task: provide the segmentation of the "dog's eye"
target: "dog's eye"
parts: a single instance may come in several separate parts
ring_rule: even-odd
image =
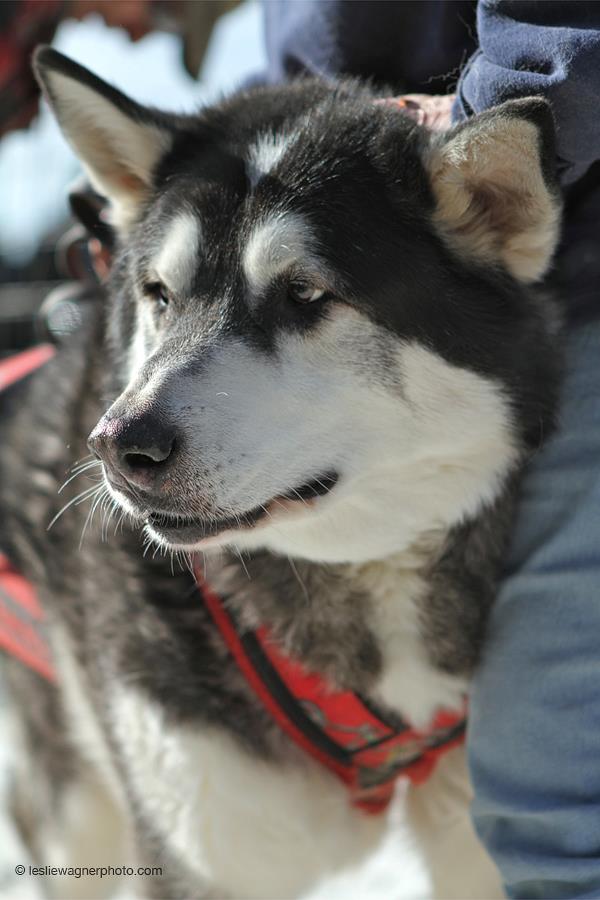
[[[166,309],[170,301],[169,295],[163,284],[159,282],[152,282],[154,283],[149,283],[144,286],[144,291],[151,299],[155,300],[160,310]]]
[[[297,280],[289,283],[288,288],[289,298],[298,303],[308,304],[323,299],[326,295],[325,289],[320,288],[306,281]]]

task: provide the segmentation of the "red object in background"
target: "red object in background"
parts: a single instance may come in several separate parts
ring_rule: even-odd
[[[49,680],[54,680],[54,670],[43,626],[43,613],[34,590],[28,581],[14,569],[7,557],[0,553],[0,647]],[[55,347],[45,343],[0,361],[0,392],[21,380],[45,364],[55,354]]]
[[[50,344],[42,344],[9,357],[0,361],[0,392],[29,375],[53,357],[56,349]]]
[[[55,675],[48,644],[43,629],[43,613],[34,590],[28,581],[17,572],[4,555],[0,553],[0,647],[48,680],[54,681]]]
[[[31,69],[31,58],[37,44],[51,42],[66,5],[62,0],[3,0],[0,4],[0,137],[13,130],[26,127],[36,115],[38,111],[40,91]]]

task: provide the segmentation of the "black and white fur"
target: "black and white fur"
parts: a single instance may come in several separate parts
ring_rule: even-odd
[[[290,652],[343,688],[355,689],[418,726],[426,726],[438,708],[459,708],[479,653],[507,537],[518,473],[552,427],[557,382],[556,311],[535,283],[548,271],[558,235],[559,201],[553,178],[552,120],[543,100],[512,101],[440,136],[429,135],[355,81],[332,85],[313,80],[241,93],[191,118],[146,110],[55,51],[41,50],[35,66],[47,97],[96,188],[110,199],[118,247],[105,305],[95,321],[39,374],[5,401],[2,419],[2,546],[39,589],[60,676],[58,692],[11,666],[28,755],[15,782],[13,806],[39,860],[64,858],[83,807],[91,842],[106,847],[97,796],[111,797],[132,860],[163,867],[163,877],[139,885],[143,897],[296,898],[327,874],[355,864],[379,843],[386,821],[351,809],[345,788],[287,740],[253,697],[200,604],[191,575],[170,558],[204,554],[209,581],[248,626],[267,624]],[[412,791],[407,806],[432,872],[436,897],[498,896],[498,878],[470,831],[462,751],[452,751],[426,786]],[[89,432],[98,463],[56,495],[70,465],[85,456]],[[120,528],[90,526],[90,503],[121,516]],[[101,477],[87,503],[74,501],[90,473]]]

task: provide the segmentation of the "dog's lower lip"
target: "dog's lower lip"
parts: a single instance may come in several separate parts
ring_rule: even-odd
[[[206,517],[197,517],[161,512],[149,512],[144,521],[156,531],[166,536],[175,536],[180,542],[187,537],[195,541],[211,537],[215,537],[225,531],[251,528],[268,515],[270,505],[283,501],[294,501],[306,503],[311,500],[327,494],[335,487],[339,478],[338,473],[328,472],[280,495],[267,503],[242,514],[213,519]]]
[[[207,537],[213,537],[226,530],[252,527],[266,512],[261,508],[235,517],[226,517],[215,519],[196,517],[181,516],[163,513],[151,513],[146,516],[146,523],[159,533],[168,534],[175,534],[181,538],[192,532],[197,540]]]

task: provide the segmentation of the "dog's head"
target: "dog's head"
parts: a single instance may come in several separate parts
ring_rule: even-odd
[[[107,342],[117,397],[89,437],[114,497],[164,546],[192,549],[232,543],[333,562],[381,557],[403,547],[426,529],[451,525],[493,499],[524,450],[548,424],[551,352],[544,312],[529,285],[546,273],[555,247],[559,209],[552,178],[552,121],[542,100],[511,101],[439,137],[428,134],[354,82],[332,87],[313,81],[243,93],[194,117],[171,116],[144,108],[51,49],[37,52],[36,71],[60,124],[84,164],[96,189],[110,199],[118,240]]]

